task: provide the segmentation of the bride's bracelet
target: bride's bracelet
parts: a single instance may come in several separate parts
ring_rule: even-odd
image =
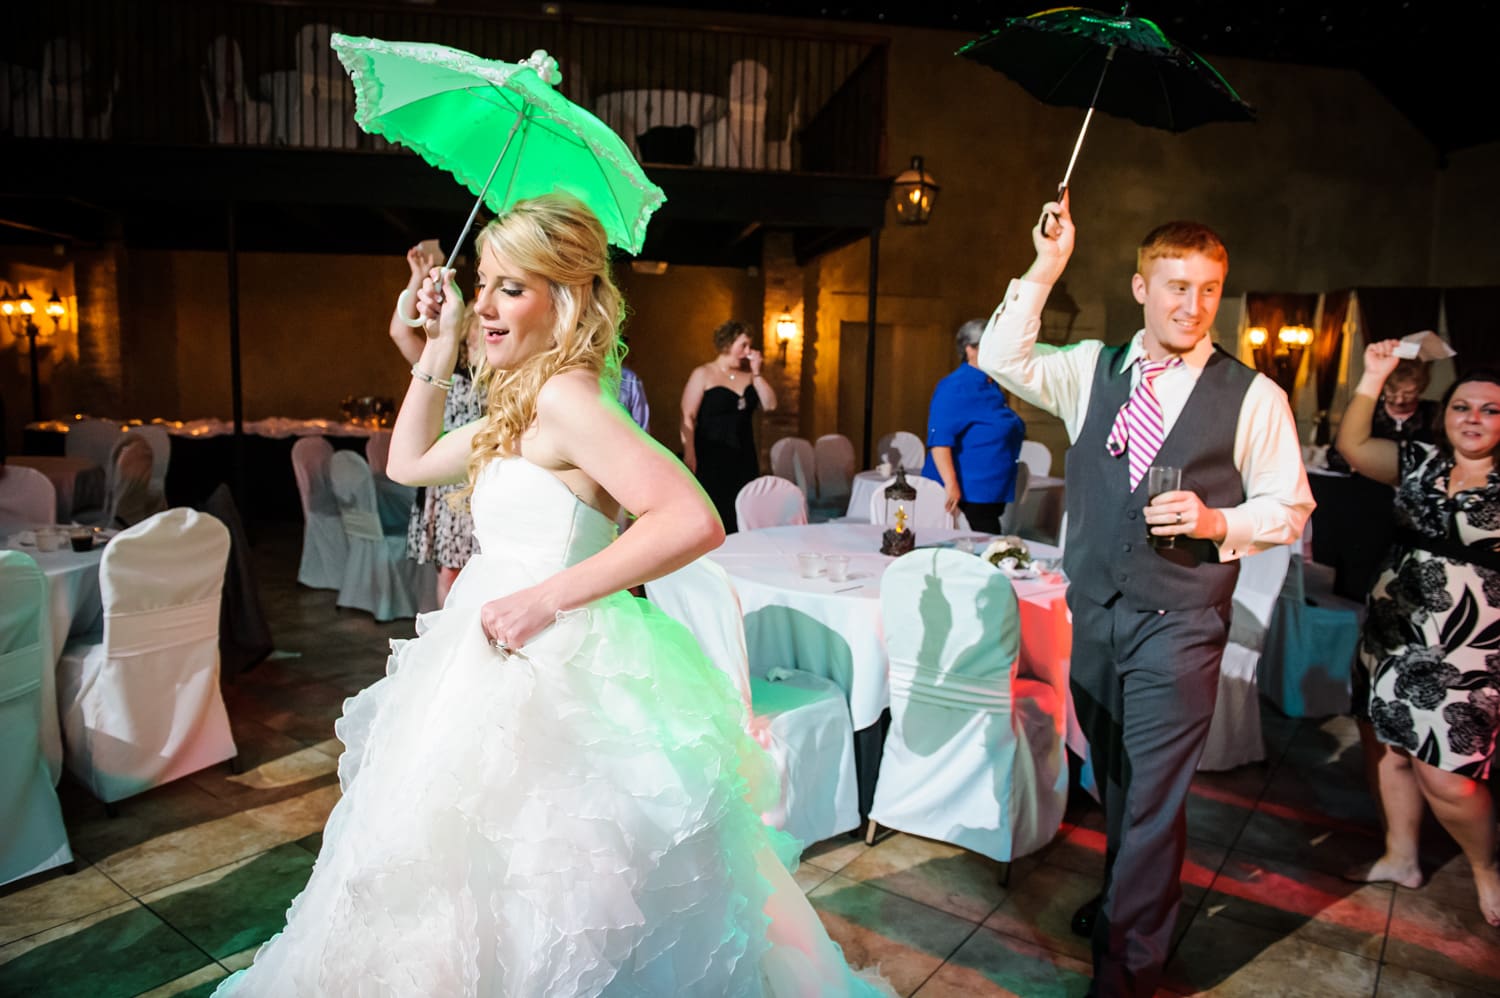
[[[411,369],[411,374],[414,378],[434,386],[444,391],[451,389],[454,383],[453,378],[443,379],[435,377],[422,370],[415,363]]]

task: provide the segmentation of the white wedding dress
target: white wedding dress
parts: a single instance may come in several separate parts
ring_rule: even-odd
[[[223,982],[215,996],[498,996],[532,998],[579,996],[816,996],[890,994],[883,982],[853,974],[788,872],[797,844],[763,825],[758,814],[777,799],[774,767],[745,730],[744,708],[728,680],[707,662],[688,632],[646,603],[621,592],[564,615],[512,657],[489,648],[477,617],[482,603],[534,584],[612,543],[615,524],[575,497],[557,477],[519,457],[486,465],[471,500],[480,549],[463,570],[442,610],[419,618],[415,640],[394,642],[387,676],[348,701],[335,730],[346,746],[338,768],[344,795],[331,813],[311,880],[289,908],[287,927],[258,951],[253,965]]]

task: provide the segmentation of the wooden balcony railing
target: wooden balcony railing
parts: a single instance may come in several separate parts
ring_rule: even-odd
[[[353,121],[354,91],[327,42],[332,32],[451,45],[487,58],[517,61],[540,47],[557,57],[564,74],[559,90],[610,123],[644,160],[713,168],[876,174],[882,170],[887,51],[883,40],[772,33],[559,16],[530,17],[401,6],[276,3],[203,3],[198,0],[53,0],[9,21],[0,44],[0,137],[164,145],[224,145],[389,153],[390,145],[359,130]]]

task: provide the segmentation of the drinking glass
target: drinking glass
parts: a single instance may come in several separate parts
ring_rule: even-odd
[[[824,557],[827,569],[827,579],[832,582],[843,582],[847,580],[848,576],[849,556],[839,554],[831,554]]]
[[[1148,470],[1148,497],[1153,503],[1157,496],[1167,492],[1179,490],[1181,486],[1181,469],[1177,467],[1152,465]],[[1175,546],[1176,535],[1160,536],[1151,532],[1151,525],[1147,524],[1149,543],[1156,548],[1170,548]]]
[[[797,555],[800,573],[803,578],[815,578],[823,569],[823,556],[815,552],[802,552]]]

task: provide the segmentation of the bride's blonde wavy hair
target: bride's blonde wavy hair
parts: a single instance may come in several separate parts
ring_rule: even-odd
[[[623,349],[618,332],[624,318],[623,300],[611,276],[606,231],[591,210],[571,195],[553,194],[522,201],[484,227],[475,240],[478,255],[488,248],[523,271],[547,281],[556,318],[552,346],[512,369],[495,369],[483,364],[478,371],[475,390],[485,393],[487,420],[474,439],[467,467],[467,485],[451,495],[456,506],[467,501],[481,468],[494,458],[518,454],[520,437],[535,422],[537,397],[543,385],[555,374],[580,367],[598,374],[602,390],[610,399],[617,395]]]

